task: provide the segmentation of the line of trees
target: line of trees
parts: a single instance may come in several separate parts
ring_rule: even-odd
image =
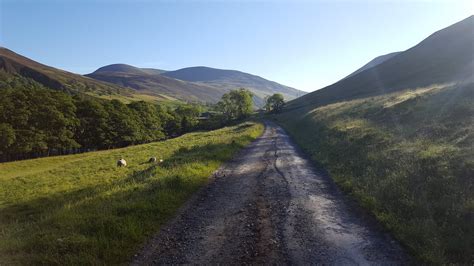
[[[180,135],[198,128],[198,118],[201,111],[199,106],[193,105],[183,105],[173,109],[142,101],[125,104],[117,100],[104,100],[82,95],[72,96],[64,92],[47,89],[38,83],[21,77],[17,77],[13,79],[0,81],[0,160],[5,161],[81,152],[92,150],[114,148],[160,140]]]
[[[82,152],[94,150],[115,148],[161,140],[183,134],[198,129],[214,129],[248,117],[253,113],[253,94],[248,90],[243,88],[231,91],[223,95],[221,101],[210,108],[215,111],[208,119],[198,120],[202,110],[202,106],[187,104],[179,105],[176,109],[142,101],[126,104],[118,100],[105,100],[82,94],[72,95],[62,91],[51,90],[32,80],[20,76],[6,75],[0,70],[0,161],[7,161]]]

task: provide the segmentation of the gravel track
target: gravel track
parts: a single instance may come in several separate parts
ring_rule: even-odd
[[[162,264],[329,264],[335,265],[406,264],[412,260],[392,237],[383,231],[379,224],[352,201],[341,193],[324,171],[319,171],[306,158],[280,127],[268,121],[264,134],[243,150],[232,160],[221,167],[214,175],[210,184],[198,192],[180,211],[135,257],[131,265]]]

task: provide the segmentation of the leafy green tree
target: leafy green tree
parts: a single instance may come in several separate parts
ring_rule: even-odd
[[[89,99],[77,100],[76,103],[77,109],[76,114],[80,122],[80,126],[77,128],[75,137],[82,147],[95,149],[100,148],[105,148],[113,145],[112,140],[109,136],[110,126],[108,123],[109,119],[109,115],[102,102],[98,100]]]
[[[164,127],[166,135],[170,137],[174,137],[179,135],[182,131],[181,126],[182,126],[181,117],[179,117],[176,113],[172,112],[167,112],[165,118],[165,127]]]
[[[198,118],[201,112],[200,108],[194,105],[182,105],[175,109],[175,114],[179,117],[180,121],[181,133],[185,133],[190,131],[194,129],[198,124]]]
[[[223,95],[220,102],[218,102],[216,109],[223,113],[227,121],[231,120],[242,119],[251,115],[253,110],[253,103],[252,98],[253,94],[247,89],[241,88],[242,89],[233,90]]]
[[[279,93],[276,93],[266,99],[265,109],[269,112],[277,113],[281,111],[285,104],[283,95]]]
[[[62,91],[51,90],[36,82],[27,78],[8,74],[0,69],[0,126],[0,160],[23,159],[34,157],[75,152],[77,148],[90,149],[99,149],[120,147],[163,139],[172,136],[176,136],[199,128],[199,122],[198,117],[201,111],[200,107],[196,105],[182,105],[175,109],[168,108],[143,101],[131,103],[127,105],[117,100],[110,101],[79,94],[73,97]],[[234,113],[243,113],[242,108]]]
[[[116,147],[122,147],[133,144],[139,143],[143,136],[141,136],[140,131],[140,127],[138,115],[121,102],[117,100],[112,100],[106,103],[105,107],[109,115],[108,125],[110,125],[109,138],[113,146],[109,148]]]
[[[2,86],[2,96],[0,100],[0,124],[7,124],[3,126],[3,134],[8,135],[8,148],[3,147],[5,150],[1,153],[17,156],[36,156],[47,155],[51,152],[56,153],[61,153],[79,147],[79,145],[74,138],[74,133],[75,129],[78,125],[78,121],[75,116],[75,106],[71,97],[63,92],[55,91],[47,89],[37,84],[32,83],[25,87],[28,83],[20,79],[14,79],[9,83],[11,88]],[[13,128],[14,140],[12,137],[11,131]]]
[[[128,107],[135,111],[138,116],[141,132],[141,141],[144,142],[156,141],[165,137],[162,124],[163,124],[159,111],[156,105],[142,101],[132,102],[133,103],[128,104]]]
[[[48,150],[57,151],[66,151],[81,146],[74,140],[74,132],[79,123],[79,122],[75,115],[76,107],[71,96],[62,92],[48,90],[40,97],[36,94],[31,95],[30,103],[33,103],[37,107],[35,112],[33,112],[29,124],[40,131],[45,134],[47,147]]]
[[[11,125],[4,123],[0,123],[0,154],[2,154],[6,153],[7,149],[14,143],[16,138],[14,129],[13,129]]]

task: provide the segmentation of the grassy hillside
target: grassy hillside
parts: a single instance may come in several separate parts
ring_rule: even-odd
[[[379,64],[324,88],[296,99],[288,104],[288,109],[303,108],[312,108],[341,101],[380,95],[403,90],[429,86],[433,84],[441,84],[462,82],[466,83],[474,82],[474,33],[474,15],[432,34],[417,45]]]
[[[159,229],[176,211],[190,195],[207,182],[209,175],[223,162],[229,159],[238,150],[249,143],[263,132],[262,124],[247,123],[214,131],[187,134],[181,137],[165,141],[119,149],[58,157],[53,157],[0,164],[0,248],[0,265],[19,264],[54,264],[59,265],[82,264],[114,264],[125,263],[148,237]],[[124,168],[116,168],[116,161],[121,157],[125,158],[130,166]],[[163,164],[150,164],[146,161],[152,156],[164,159]]]
[[[332,177],[340,186],[353,195],[367,208],[411,250],[423,261],[433,263],[445,263],[450,262],[470,264],[473,260],[474,240],[474,149],[474,84],[446,86],[434,86],[398,92],[381,96],[345,101],[319,107],[295,109],[275,117],[313,159],[327,169]]]
[[[373,59],[366,64],[350,74],[345,78],[347,78],[355,75],[368,69],[376,66],[386,61],[400,53],[401,52],[393,52],[391,53],[379,56]]]

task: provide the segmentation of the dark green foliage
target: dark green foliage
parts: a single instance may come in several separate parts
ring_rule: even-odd
[[[0,84],[0,135],[0,160],[11,160],[61,154],[66,154],[90,150],[112,148],[160,140],[188,132],[197,128],[200,109],[196,106],[181,105],[175,109],[165,108],[161,106],[142,101],[125,104],[117,100],[103,100],[79,94],[72,96],[63,92],[51,90],[32,80],[17,75],[6,75],[0,70],[1,77]]]
[[[281,111],[285,104],[283,95],[279,93],[276,93],[266,99],[265,110],[266,108],[267,112],[278,113]]]
[[[81,126],[76,129],[76,136],[79,140],[79,143],[84,147],[90,147],[105,148],[111,146],[113,143],[109,136],[110,129],[109,120],[109,114],[102,103],[96,100],[88,99],[78,100],[76,101],[77,111],[77,116],[79,117]]]
[[[180,128],[182,132],[188,132],[194,129],[195,129],[199,122],[197,118],[198,118],[201,112],[200,108],[196,106],[190,105],[183,105],[176,108],[175,112],[177,116],[177,119],[180,120]]]
[[[165,120],[165,111],[157,105],[154,105],[141,101],[137,102],[133,102],[128,105],[138,116],[141,129],[147,129],[142,132],[143,139],[147,142],[165,138],[162,125]],[[197,114],[196,117],[200,114]]]
[[[1,125],[0,123],[0,154],[1,154],[6,150],[14,143],[16,139],[15,132],[12,126],[3,122]]]
[[[237,90],[233,90],[228,93],[224,94],[221,99],[217,104],[217,108],[224,116],[227,121],[241,119],[245,118],[251,115],[253,110],[253,103],[252,98],[253,94],[247,89],[242,88]]]
[[[75,115],[76,108],[71,97],[64,93],[45,89],[38,85],[27,88],[23,87],[19,80],[13,80],[10,88],[1,89],[0,108],[0,121],[2,134],[9,138],[3,141],[0,153],[4,156],[14,155],[23,155],[28,154],[37,156],[46,155],[52,152],[58,152],[67,149],[73,149],[80,146],[73,137],[75,128],[80,124]]]

